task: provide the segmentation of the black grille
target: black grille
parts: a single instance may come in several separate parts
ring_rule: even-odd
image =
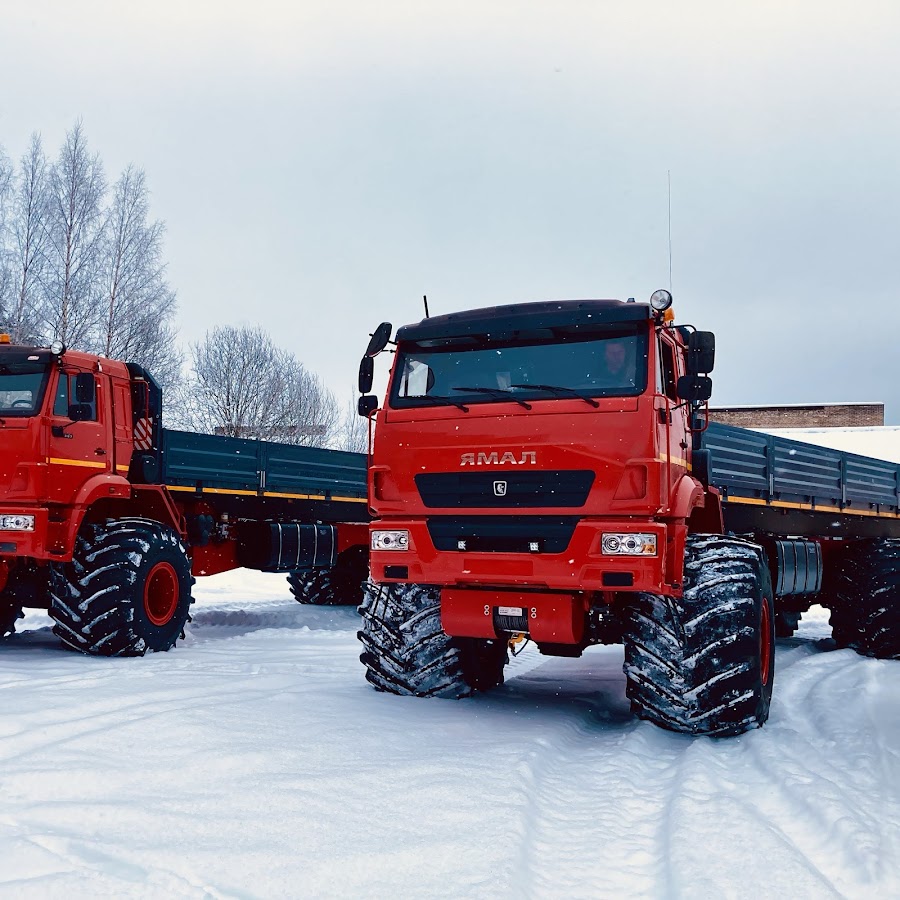
[[[443,551],[478,552],[548,553],[560,553],[566,551],[579,519],[575,517],[546,517],[530,516],[514,519],[484,516],[476,517],[436,517],[427,520],[428,530],[436,549]]]
[[[457,473],[423,473],[415,476],[415,481],[424,505],[430,508],[503,508],[580,507],[585,504],[596,474],[589,470],[565,470],[561,471],[492,471]]]

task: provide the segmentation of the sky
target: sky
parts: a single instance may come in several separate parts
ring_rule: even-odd
[[[888,423],[900,423],[897,266],[900,250],[900,7],[896,0],[718,2],[638,0],[399,2],[164,0],[142,5],[102,0],[0,0],[0,146],[17,158],[37,130],[52,154],[78,118],[112,178],[129,162],[146,170],[154,217],[165,221],[169,280],[178,293],[180,337],[187,344],[219,324],[259,324],[321,376],[341,400],[350,398],[367,335],[384,319],[397,326],[422,318],[425,293],[432,313],[531,300],[602,297],[647,299],[654,289],[669,286],[668,176],[671,172],[672,287],[677,319],[717,333],[714,404],[885,401]]]

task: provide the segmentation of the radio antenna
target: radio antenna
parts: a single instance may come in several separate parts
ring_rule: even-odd
[[[672,245],[671,222],[671,171],[667,169],[668,204],[668,251],[669,273],[669,292],[672,293]]]
[[[427,295],[423,295],[423,299],[425,312],[425,318],[429,318],[430,317],[427,298]]]

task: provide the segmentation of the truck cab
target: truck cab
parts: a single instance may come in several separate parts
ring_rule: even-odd
[[[42,561],[66,558],[71,552],[82,513],[98,500],[130,496],[131,488],[127,478],[134,450],[132,423],[132,377],[124,364],[83,353],[12,345],[0,338],[0,426],[4,448],[0,465],[0,557]]]

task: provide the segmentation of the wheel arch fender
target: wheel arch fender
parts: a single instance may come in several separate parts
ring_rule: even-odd
[[[64,555],[71,558],[76,538],[87,517],[123,518],[128,516],[143,518],[154,521],[171,528],[184,540],[187,534],[183,518],[163,487],[155,485],[133,486],[123,477],[111,475],[97,475],[83,485],[77,496],[66,525],[64,540]]]
[[[672,518],[681,519],[687,521],[696,507],[702,508],[705,504],[705,498],[706,492],[702,484],[696,478],[686,473],[679,480],[673,493],[670,514]]]

